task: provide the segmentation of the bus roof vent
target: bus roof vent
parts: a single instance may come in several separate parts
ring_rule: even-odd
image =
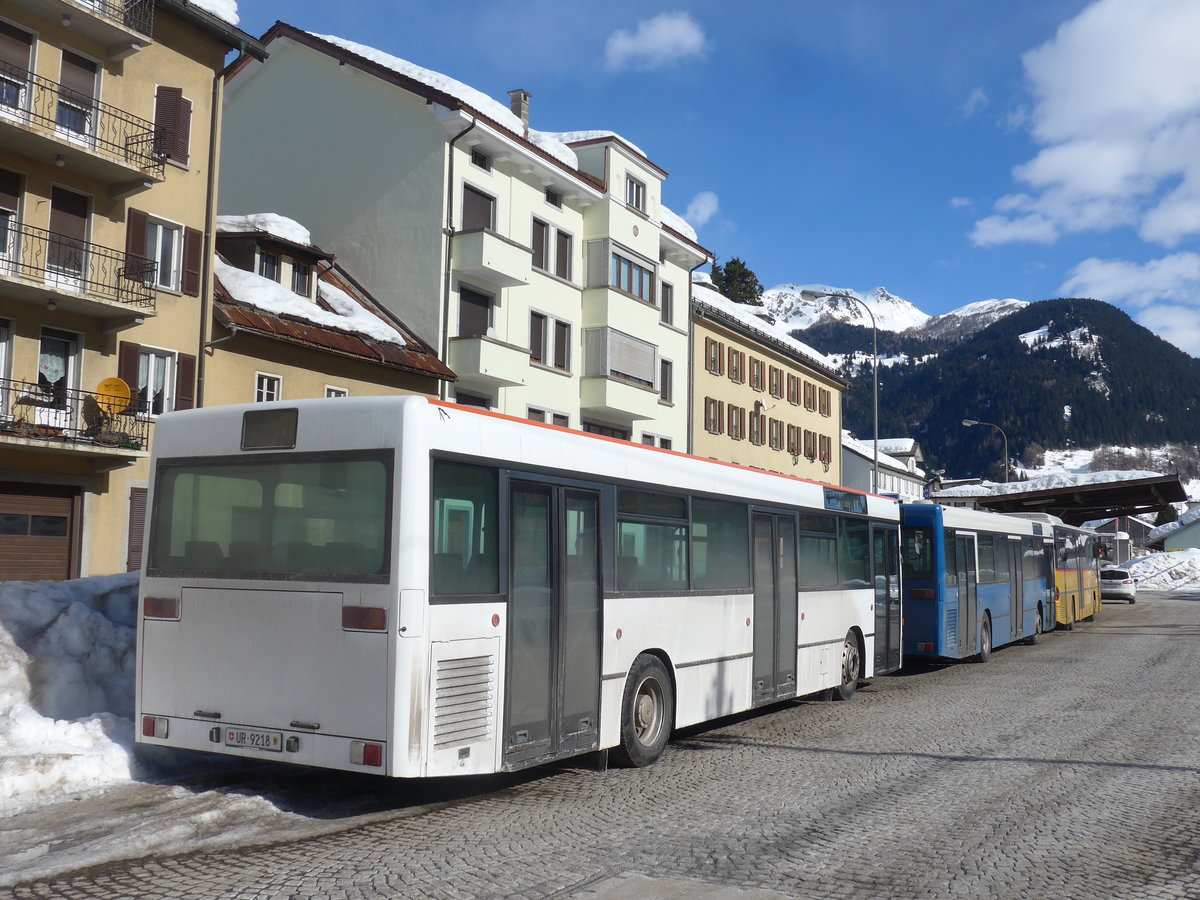
[[[298,409],[294,408],[273,408],[244,411],[241,444],[241,450],[295,449],[296,444]]]

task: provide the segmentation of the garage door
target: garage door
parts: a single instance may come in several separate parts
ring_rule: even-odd
[[[27,486],[0,482],[0,580],[67,580],[77,573],[75,537],[78,525],[79,495],[77,490],[50,486]]]

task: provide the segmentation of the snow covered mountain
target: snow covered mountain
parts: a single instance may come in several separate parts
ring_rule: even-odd
[[[979,331],[996,321],[1020,310],[1029,305],[1027,301],[1012,299],[993,299],[968,304],[944,314],[930,318],[916,330],[924,337],[935,339],[961,339]]]

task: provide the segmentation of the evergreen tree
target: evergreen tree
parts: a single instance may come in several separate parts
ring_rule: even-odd
[[[739,258],[733,257],[723,267],[714,261],[712,268],[712,277],[714,285],[721,294],[734,302],[755,305],[760,304],[764,288],[753,271]]]
[[[1178,520],[1178,513],[1173,505],[1168,504],[1160,510],[1155,521],[1155,526],[1163,525]]]

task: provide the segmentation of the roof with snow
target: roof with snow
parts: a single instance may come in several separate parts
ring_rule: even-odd
[[[756,312],[765,312],[762,307],[736,303],[720,294],[712,284],[711,277],[706,273],[695,272],[693,276],[692,289],[692,305],[703,314],[716,317],[736,330],[757,340],[766,341],[775,349],[814,369],[840,386],[848,386],[846,379],[838,373],[830,360],[808,345],[794,338],[784,329],[760,317]]]
[[[874,442],[859,440],[853,437],[849,431],[843,429],[841,437],[842,447],[872,462],[875,458],[874,449]],[[901,474],[910,475],[904,463],[884,453],[881,440],[878,459],[881,467],[892,469]]]
[[[157,3],[180,17],[220,38],[230,47],[261,61],[268,57],[266,49],[260,41],[237,27],[240,20],[236,0],[156,0]]]
[[[453,371],[440,361],[432,348],[385,309],[341,267],[335,264],[318,275],[316,301],[303,297],[271,279],[234,267],[218,256],[214,259],[215,314],[218,322],[235,334],[240,331],[357,358],[374,363],[436,378],[455,378]]]
[[[975,496],[980,507],[999,512],[1045,512],[1059,517],[1073,525],[1104,517],[1152,512],[1171,502],[1181,502],[1186,499],[1186,492],[1177,474],[1164,475],[1140,471],[1125,472],[1059,473],[1023,482],[1000,484],[992,482],[939,490],[933,498]]]

